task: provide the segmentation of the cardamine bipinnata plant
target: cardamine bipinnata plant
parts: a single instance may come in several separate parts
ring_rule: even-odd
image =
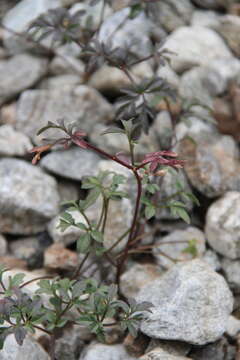
[[[27,332],[33,333],[38,329],[49,335],[51,339],[50,353],[51,359],[55,359],[55,339],[60,330],[70,324],[85,324],[102,341],[104,341],[105,328],[119,323],[123,331],[128,331],[135,337],[141,321],[153,305],[147,302],[139,303],[131,299],[126,299],[119,289],[120,277],[124,270],[128,259],[131,254],[149,251],[153,245],[141,245],[141,239],[149,233],[142,232],[142,225],[154,217],[158,209],[167,208],[175,215],[190,223],[186,202],[177,200],[172,196],[162,200],[161,204],[156,203],[156,193],[161,191],[157,179],[165,175],[167,171],[179,171],[184,165],[184,160],[178,158],[178,154],[171,149],[158,149],[139,158],[134,151],[142,131],[147,134],[156,113],[153,98],[164,102],[171,115],[171,103],[177,99],[177,93],[166,80],[156,77],[145,79],[138,83],[131,73],[132,66],[150,59],[162,64],[169,60],[169,52],[165,49],[158,50],[141,59],[131,50],[131,46],[123,47],[114,47],[111,41],[101,42],[98,37],[105,15],[105,9],[110,0],[91,0],[90,5],[102,2],[100,23],[97,29],[93,27],[92,19],[82,10],[71,16],[66,9],[50,10],[47,14],[41,15],[30,27],[29,32],[39,41],[50,36],[53,43],[73,42],[81,46],[81,53],[86,64],[86,78],[104,63],[121,70],[129,80],[130,84],[128,88],[122,90],[123,95],[119,100],[116,113],[116,126],[107,129],[102,135],[112,134],[110,133],[125,135],[129,144],[129,154],[123,154],[119,148],[119,154],[111,154],[89,142],[87,135],[78,122],[69,125],[62,119],[56,122],[49,121],[38,133],[39,134],[54,128],[58,137],[51,139],[45,139],[45,144],[30,150],[34,155],[32,163],[36,164],[43,153],[56,145],[67,148],[73,144],[87,151],[92,151],[119,164],[131,173],[136,182],[136,194],[130,194],[135,196],[131,225],[115,241],[110,247],[106,248],[104,242],[107,219],[112,216],[109,212],[109,203],[130,196],[127,192],[122,190],[122,185],[127,181],[123,175],[111,171],[102,171],[97,175],[84,178],[81,186],[87,193],[85,199],[65,203],[58,227],[62,232],[72,226],[83,231],[77,242],[77,251],[82,257],[81,265],[69,276],[43,277],[24,282],[24,274],[19,273],[13,276],[7,276],[7,269],[0,267],[0,283],[2,288],[0,303],[0,346],[2,347],[7,336],[13,333],[18,343],[22,344]],[[91,259],[97,258],[109,262],[115,273],[115,284],[99,283],[94,277],[86,279],[85,274],[91,264]],[[125,21],[133,18],[143,11],[150,16],[157,0],[133,0],[129,6],[129,13]],[[101,198],[102,209],[98,219],[92,221],[88,215],[88,209],[96,203]],[[181,194],[183,199],[199,203],[192,193],[185,192],[179,181],[176,195]],[[38,280],[38,290],[33,294],[26,290],[28,284]],[[191,114],[191,104],[186,106],[179,116]],[[195,255],[195,248],[192,242],[185,250]],[[83,220],[77,222],[71,212],[78,212]],[[172,115],[173,126],[179,121]],[[120,243],[124,244],[120,250],[116,250]],[[113,319],[109,324],[109,318]]]

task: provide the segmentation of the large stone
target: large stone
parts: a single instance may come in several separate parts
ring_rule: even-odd
[[[15,130],[12,125],[5,124],[7,125],[4,125],[0,126],[0,156],[23,156],[27,154],[28,152],[32,147],[32,146],[31,142],[27,136]]]
[[[240,291],[240,279],[239,275],[240,271],[240,260],[232,260],[224,257],[221,263],[223,272],[225,276],[230,287],[231,288],[232,288],[234,292],[239,293]]]
[[[66,89],[71,90],[82,83],[80,82],[82,82],[78,75],[68,74],[63,74],[65,75],[61,75],[52,77],[48,77],[48,78],[43,80],[39,85],[39,88],[42,89],[46,90],[57,89]]]
[[[238,58],[240,55],[240,41],[238,36],[236,35],[239,33],[240,29],[240,21],[239,16],[231,15],[226,15],[222,17],[221,17],[218,25],[216,27],[215,25],[215,30],[224,38],[226,42],[229,47]]]
[[[58,50],[58,53],[60,53],[60,55],[54,57],[52,61],[50,62],[49,66],[49,70],[50,74],[55,75],[59,75],[74,74],[74,75],[79,77],[79,81],[81,82],[83,81],[84,69],[84,64],[81,60],[77,59],[72,55],[65,55],[65,54],[63,50]],[[62,52],[63,52],[63,56],[60,56]]]
[[[224,256],[231,259],[235,259],[240,258],[240,236],[239,232],[240,222],[240,192],[231,191],[233,192],[228,192],[221,198],[213,203],[209,208],[207,212],[206,220],[206,224],[205,231],[208,242],[213,249]]]
[[[178,72],[182,72],[188,70],[194,66],[201,65],[208,66],[210,61],[217,58],[226,58],[231,59],[232,55],[230,51],[224,42],[218,34],[214,31],[210,29],[203,27],[193,26],[195,27],[182,27],[174,31],[167,39],[163,47],[177,54],[171,56],[171,63],[174,70]]]
[[[56,181],[39,168],[27,163],[22,160],[4,158],[0,160],[0,228],[2,233],[19,234],[30,234],[39,232],[45,229],[46,222],[56,215],[58,211],[59,198]]]
[[[205,238],[203,232],[196,228],[191,226],[186,228],[186,230],[176,230],[172,232],[168,235],[160,238],[155,242],[155,246],[157,246],[153,248],[153,254],[156,259],[158,264],[166,268],[171,268],[174,264],[174,260],[184,261],[192,259],[195,255],[185,251],[193,241],[195,242],[196,254],[197,257],[202,257],[205,250]],[[170,259],[173,257],[172,261]]]
[[[42,159],[40,163],[42,167],[56,175],[66,178],[79,181],[85,176],[90,176],[96,174],[96,168],[100,159],[99,156],[94,153],[90,150],[84,149],[79,148],[74,146],[67,150],[54,151],[48,154]]]
[[[200,133],[188,133],[193,138],[183,138],[178,145],[177,151],[182,158],[186,160],[185,169],[188,179],[195,188],[206,196],[212,198],[221,195],[230,190],[240,190],[240,173],[239,150],[236,143],[232,137],[220,135],[209,132],[202,132]]]
[[[89,346],[85,348],[80,357],[79,360],[97,360],[101,359],[108,360],[136,360],[136,358],[129,355],[127,353],[123,345],[119,344],[115,345],[107,345],[98,343],[94,343],[89,345]]]
[[[20,54],[13,57],[8,60],[0,60],[0,76],[1,80],[0,91],[0,105],[9,100],[13,98],[20,93],[20,92],[29,88],[37,82],[47,71],[47,63],[46,59],[40,58],[35,57],[27,54]]]
[[[161,277],[143,288],[137,298],[138,301],[150,301],[154,306],[151,313],[147,314],[147,319],[143,320],[141,326],[141,331],[150,337],[164,339],[185,341],[193,344],[202,345],[215,341],[223,334],[226,328],[228,319],[233,307],[233,297],[223,277],[212,270],[206,263],[199,260],[193,260],[186,262],[177,264]]]
[[[211,9],[222,9],[227,7],[231,2],[231,0],[193,0],[194,3],[199,6],[204,8]]]
[[[34,139],[35,142],[39,142],[43,138],[39,135],[39,141],[36,137],[36,134],[39,129],[47,124],[49,120],[55,122],[56,120],[64,118],[66,124],[74,122],[78,122],[80,128],[87,132],[92,132],[95,125],[99,122],[107,122],[113,118],[113,108],[97,91],[87,86],[82,85],[70,90],[31,90],[23,92],[19,100],[17,116],[17,128],[27,135]],[[46,132],[43,137],[49,136],[49,135],[54,137],[58,133],[61,138],[64,132],[51,130]]]
[[[229,344],[226,338],[222,337],[221,339],[214,343],[201,347],[196,347],[191,351],[189,355],[192,360],[205,360],[209,359],[214,360],[232,360],[237,358],[235,358],[236,352],[236,347]]]
[[[61,2],[58,0],[40,0],[36,1],[28,0],[22,0],[15,5],[5,16],[3,20],[4,25],[9,29],[15,32],[20,33],[24,33],[32,22],[37,19],[37,17],[46,12],[50,9],[53,9],[61,6]],[[9,31],[5,30],[3,35],[4,37],[4,44],[11,53],[15,53],[20,52],[27,48],[30,45],[22,37],[15,35]]]
[[[214,11],[208,10],[202,10],[198,9],[194,11],[191,21],[191,25],[194,26],[200,26],[212,28],[219,25],[219,23],[221,15],[218,13]]]
[[[155,349],[151,351],[138,359],[141,360],[153,360],[151,359],[158,360],[191,360],[189,357],[172,355],[160,348],[155,348]]]
[[[0,353],[0,360],[50,360],[50,358],[47,353],[33,338],[29,337],[27,337],[24,341],[22,346],[18,345],[16,342],[14,335],[9,335],[5,341],[5,343],[3,348]]]

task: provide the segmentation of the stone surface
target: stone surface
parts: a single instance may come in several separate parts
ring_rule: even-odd
[[[37,82],[47,71],[47,63],[46,59],[41,58],[32,56],[27,54],[20,54],[13,57],[8,60],[0,60],[0,76],[1,80],[0,91],[0,105],[9,100],[13,98],[20,93],[20,92],[29,88]]]
[[[150,352],[139,358],[141,360],[153,360],[151,359],[158,360],[191,360],[189,357],[172,355],[160,348],[156,348]]]
[[[180,356],[186,356],[190,351],[192,347],[192,345],[185,342],[177,341],[162,340],[156,339],[151,339],[151,340],[148,347],[145,352],[146,353],[147,353],[155,349],[156,348],[160,348],[171,355]]]
[[[70,250],[64,248],[62,244],[54,244],[47,248],[44,254],[44,267],[50,270],[57,270],[72,271],[76,269],[79,263],[78,257],[77,253]]]
[[[66,74],[62,75],[51,77],[48,78],[43,80],[39,85],[39,89],[47,90],[56,89],[68,89],[70,90],[81,84],[81,80],[79,77],[79,76],[72,74]]]
[[[191,241],[195,241],[197,253],[197,257],[202,257],[205,250],[205,238],[204,233],[195,227],[190,226],[183,230],[176,230],[172,232],[168,235],[157,239],[155,243],[155,247],[153,249],[153,254],[157,261],[157,263],[165,268],[171,268],[174,264],[174,262],[170,260],[171,257],[180,261],[192,260],[193,255],[184,251],[189,245]],[[161,254],[161,250],[165,254],[170,257],[169,258]]]
[[[182,27],[172,32],[165,42],[164,47],[165,48],[177,54],[171,56],[171,63],[174,70],[178,72],[182,72],[188,70],[194,66],[201,65],[207,66],[209,62],[216,58],[226,58],[231,59],[232,55],[230,51],[227,47],[224,42],[218,34],[214,31],[210,29],[203,27],[199,27],[195,26],[193,27]]]
[[[164,66],[162,65],[160,65],[157,71],[157,75],[162,78],[166,80],[173,86],[177,89],[178,89],[180,83],[180,79],[179,77],[169,64],[165,64]]]
[[[233,338],[240,332],[240,320],[235,317],[231,315],[228,320],[226,334],[227,332],[227,335]]]
[[[15,127],[16,121],[16,102],[13,102],[13,103],[5,105],[2,106],[0,110],[0,122],[1,124],[5,124],[14,125]]]
[[[227,338],[221,338],[220,340],[212,344],[202,347],[197,347],[191,351],[189,355],[192,360],[205,360],[209,359],[214,360],[231,360],[235,359],[236,351],[236,350],[235,346],[231,346],[226,339]]]
[[[226,15],[221,17],[219,22],[214,28],[224,39],[229,47],[238,58],[240,55],[240,41],[238,36],[236,35],[239,33],[240,29],[240,21],[239,16],[231,15]]]
[[[28,152],[33,146],[31,142],[27,136],[15,130],[12,125],[8,124],[0,126],[0,156],[23,156],[27,154]]]
[[[142,332],[151,337],[172,340],[179,340],[188,342],[193,344],[202,345],[215,341],[223,334],[226,329],[228,316],[230,315],[233,305],[233,297],[223,277],[212,270],[206,263],[199,260],[194,260],[178,264],[173,267],[163,276],[142,288],[137,298],[138,301],[149,301],[153,303],[152,313],[147,315],[147,319],[142,321],[141,328]]]
[[[127,353],[123,345],[117,344],[119,345],[108,345],[97,343],[93,343],[86,347],[80,356],[79,360],[96,360],[100,359],[109,360],[136,360],[136,358],[129,355]]]
[[[55,355],[57,359],[58,360],[74,360],[78,359],[84,344],[83,340],[81,338],[81,331],[79,330],[79,326],[73,325],[73,326],[64,330],[62,336],[56,340],[55,349]]]
[[[50,9],[53,9],[61,6],[61,2],[58,0],[50,0],[52,1],[44,0],[39,0],[33,3],[32,0],[22,0],[17,3],[15,7],[8,11],[8,12],[3,19],[3,22],[6,27],[16,32],[21,33],[25,32],[30,24],[40,15],[46,12]],[[18,36],[15,35],[8,31],[4,31],[4,44],[11,53],[15,53],[20,52],[28,47],[30,43],[28,43]]]
[[[240,245],[239,230],[240,222],[239,224],[240,214],[240,192],[231,191],[233,192],[228,192],[221,198],[213,203],[208,209],[206,219],[206,224],[205,231],[208,242],[213,249],[219,253],[231,259],[236,259],[240,257]]]
[[[177,151],[183,159],[187,160],[184,168],[190,182],[198,191],[211,198],[221,195],[230,190],[240,190],[240,173],[239,150],[236,143],[232,137],[214,134],[210,132],[193,133],[189,130],[189,135],[194,139],[185,138],[178,143]]]
[[[231,288],[235,291],[233,292],[239,293],[240,291],[240,279],[239,275],[240,271],[240,260],[233,260],[225,258],[224,257],[221,263],[224,276],[225,274],[226,279],[229,284],[230,288]]]
[[[146,284],[150,284],[153,280],[157,279],[162,273],[161,269],[155,265],[149,264],[139,264],[137,263],[132,266],[126,271],[122,274],[120,282],[120,288],[123,295],[128,298],[135,298],[138,294],[142,287],[146,285]]]
[[[0,256],[4,256],[7,252],[7,241],[4,236],[0,234]]]
[[[218,13],[214,11],[208,10],[202,10],[199,9],[195,10],[192,16],[191,23],[192,26],[200,26],[212,28],[219,25],[220,17],[221,15]]]
[[[40,163],[43,168],[54,174],[65,178],[79,181],[85,176],[90,176],[96,174],[96,168],[98,163],[100,159],[99,156],[94,153],[90,150],[82,149],[78,147],[74,146],[67,150],[54,151],[50,153],[43,158]]]
[[[225,8],[229,5],[231,0],[193,0],[193,2],[201,7],[209,9],[219,9]]]
[[[22,346],[18,345],[16,342],[14,335],[9,335],[6,340],[3,349],[0,353],[0,360],[20,360],[18,359],[25,360],[50,360],[50,358],[43,348],[32,338],[31,337],[27,337],[24,341]]]
[[[44,230],[46,223],[58,213],[59,198],[56,181],[42,170],[22,160],[4,158],[0,160],[0,228],[2,233],[19,234],[30,234],[39,232]]]
[[[79,78],[79,82],[82,82],[83,80],[84,67],[84,63],[80,60],[68,55],[63,54],[62,56],[59,55],[54,57],[52,61],[50,62],[49,67],[49,71],[51,75],[69,75],[69,74],[73,75],[73,74],[78,76]],[[59,51],[61,55],[61,51],[57,50]]]
[[[202,258],[214,271],[219,271],[221,268],[221,263],[218,255],[213,250],[209,249],[204,253],[204,254]]]
[[[74,122],[78,122],[79,128],[90,133],[98,122],[108,122],[113,116],[113,110],[111,105],[95,90],[85,85],[81,85],[71,90],[31,90],[23,92],[19,100],[17,116],[17,128],[27,135],[29,136],[39,143],[42,137],[54,137],[58,134],[62,137],[62,131],[52,130],[45,132],[43,136],[36,137],[36,133],[41,127],[45,126],[50,119],[54,122],[59,119],[64,118],[66,124]]]

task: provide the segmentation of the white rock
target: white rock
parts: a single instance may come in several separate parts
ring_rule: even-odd
[[[240,260],[233,260],[225,258],[224,257],[221,263],[223,271],[224,274],[230,287],[231,288],[235,291],[233,292],[239,293],[240,291],[240,279],[239,275],[240,271]]]
[[[240,320],[235,317],[231,315],[230,315],[227,323],[227,327],[226,332],[230,337],[234,338],[240,331]]]
[[[138,360],[128,355],[123,345],[118,344],[116,345],[107,345],[98,343],[94,343],[89,345],[89,346],[85,348],[80,357],[79,360],[98,360],[102,359],[107,360]]]
[[[147,319],[142,321],[141,327],[141,331],[150,337],[164,339],[185,341],[193,344],[202,345],[215,341],[223,334],[227,326],[227,321],[233,307],[233,297],[223,277],[212,270],[206,263],[199,260],[193,260],[186,262],[177,264],[161,277],[143,288],[137,298],[138,301],[149,301],[153,303],[152,313],[147,314]]]
[[[151,359],[158,360],[191,360],[189,357],[172,355],[160,348],[156,348],[150,352],[139,358],[139,360],[153,360]]]
[[[2,256],[6,254],[7,252],[7,241],[4,236],[0,234],[0,256]]]
[[[27,136],[15,130],[12,125],[8,124],[0,126],[0,155],[3,156],[23,156],[27,154],[28,152],[33,146],[31,142]]]

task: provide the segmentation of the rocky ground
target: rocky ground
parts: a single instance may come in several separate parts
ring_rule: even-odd
[[[181,180],[200,199],[201,207],[196,209],[191,203],[192,223],[189,227],[166,212],[158,213],[156,221],[160,228],[158,235],[145,241],[156,243],[151,255],[148,259],[133,258],[121,279],[121,290],[126,296],[153,302],[154,309],[148,320],[142,323],[140,336],[135,340],[128,335],[126,339],[118,328],[110,328],[107,337],[107,344],[98,343],[85,328],[68,328],[56,344],[57,360],[133,360],[139,358],[143,360],[240,360],[240,156],[239,152],[240,130],[240,2],[231,0],[161,0],[154,22],[141,16],[127,22],[116,32],[115,45],[122,44],[133,37],[142,39],[134,51],[145,57],[151,50],[151,39],[166,39],[165,47],[173,52],[171,64],[155,69],[151,61],[134,66],[133,72],[138,79],[155,74],[168,80],[183,98],[203,102],[213,108],[212,121],[205,121],[206,113],[197,107],[187,123],[180,122],[176,127],[177,151],[187,162]],[[81,231],[71,227],[62,234],[56,227],[59,218],[61,202],[81,197],[80,184],[82,177],[104,169],[122,171],[115,164],[96,155],[73,147],[67,151],[55,150],[44,156],[38,166],[33,166],[28,151],[42,140],[35,133],[48,121],[64,117],[67,121],[78,120],[92,142],[112,152],[126,149],[127,144],[121,136],[100,137],[100,132],[114,119],[115,103],[121,87],[129,83],[120,71],[104,66],[95,72],[86,82],[83,75],[84,67],[78,46],[65,45],[58,48],[54,57],[35,50],[23,39],[12,32],[0,30],[0,262],[11,268],[11,272],[25,271],[28,280],[51,271],[70,272],[79,264],[80,259],[75,250],[75,242]],[[87,2],[75,0],[0,0],[0,13],[4,26],[20,34],[41,13],[60,6],[70,7],[72,13],[81,8],[89,8]],[[44,336],[36,334],[35,339],[29,337],[20,348],[11,334],[8,338],[4,348],[0,353],[0,360],[19,359],[50,359],[44,348]],[[168,143],[171,130],[168,111],[164,110],[159,112],[151,127],[149,137],[141,136],[138,155],[157,150],[161,144]],[[111,205],[112,219],[108,220],[105,247],[111,246],[117,234],[122,233],[130,222],[133,203],[131,198]],[[107,9],[108,18],[104,24],[99,35],[103,39],[114,30],[128,10],[122,8],[128,1],[116,0]],[[162,193],[168,196],[175,192],[175,177],[169,173],[163,180]],[[196,239],[197,259],[184,252],[183,242]],[[91,8],[94,21],[99,22],[99,6]],[[176,264],[161,254],[160,249],[168,255],[181,260]],[[134,196],[134,184],[128,183]],[[94,208],[90,216],[100,209]],[[32,283],[29,291],[35,291]]]

